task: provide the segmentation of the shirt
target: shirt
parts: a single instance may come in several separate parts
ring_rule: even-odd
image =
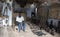
[[[17,22],[21,22],[24,21],[24,17],[22,15],[21,17],[17,16],[16,19]]]

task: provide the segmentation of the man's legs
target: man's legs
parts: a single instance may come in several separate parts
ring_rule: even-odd
[[[22,23],[19,22],[18,25],[18,31],[19,33],[22,27]]]
[[[26,27],[25,22],[21,22],[23,23],[22,26],[23,31],[25,32],[25,25]]]

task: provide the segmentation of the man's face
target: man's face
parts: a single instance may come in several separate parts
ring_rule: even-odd
[[[19,14],[19,17],[21,17],[21,14]]]

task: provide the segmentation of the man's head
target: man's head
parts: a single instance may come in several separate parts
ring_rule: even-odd
[[[21,14],[19,12],[19,17],[21,17]]]

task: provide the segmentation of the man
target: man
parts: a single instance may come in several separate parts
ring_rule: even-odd
[[[23,15],[22,17],[20,13],[19,16],[16,17],[16,21],[18,22],[18,32],[19,30],[19,33],[22,28],[24,32],[25,30],[24,18]]]

